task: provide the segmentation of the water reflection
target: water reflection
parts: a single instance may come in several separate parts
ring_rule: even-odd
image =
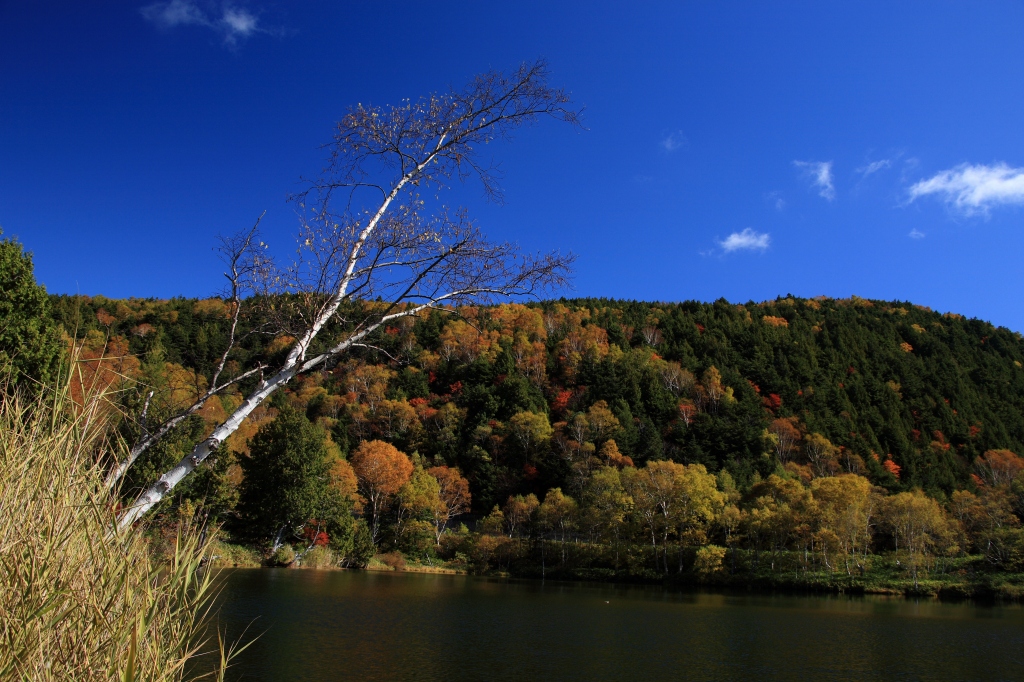
[[[1024,612],[1019,608],[877,598],[752,596],[673,592],[654,588],[505,581],[441,575],[261,569],[236,571],[226,577],[221,620],[236,635],[248,624],[262,635],[228,677],[249,680],[554,680],[739,680],[999,680],[1024,679]]]

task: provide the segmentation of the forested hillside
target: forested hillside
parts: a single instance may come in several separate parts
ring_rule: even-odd
[[[609,440],[637,465],[659,459],[704,464],[709,471],[727,470],[742,487],[784,465],[860,473],[889,489],[920,487],[937,497],[971,485],[972,464],[986,449],[1024,450],[1024,341],[1018,333],[953,314],[941,315],[908,302],[786,298],[763,303],[659,304],[584,299],[435,312],[388,331],[347,362],[289,387],[286,401],[326,428],[342,457],[361,440],[382,439],[433,462],[460,467],[471,483],[475,509],[486,510],[515,493],[570,487],[600,460],[599,447]],[[133,386],[135,403],[149,387],[157,389],[151,412],[168,412],[189,402],[213,371],[227,335],[227,308],[220,300],[111,300],[100,297],[53,297],[57,317],[96,354],[127,355],[117,374]],[[243,366],[282,349],[281,341],[255,334],[233,361]],[[203,413],[212,421],[238,393],[205,406]],[[822,437],[822,452],[810,457],[805,446],[814,433]],[[164,460],[184,450],[164,447]]]
[[[400,566],[409,560],[525,575],[710,582],[1021,596],[1024,544],[1024,424],[1024,340],[1016,332],[904,302],[785,298],[763,303],[659,304],[582,299],[433,311],[388,327],[341,363],[295,380],[261,407],[158,510],[158,519],[191,516],[197,508],[219,520],[234,540],[260,549],[263,561]],[[112,300],[99,297],[52,297],[51,308],[78,344],[75,391],[109,387],[123,438],[130,444],[202,396],[228,342],[230,310],[224,300]],[[122,490],[126,503],[187,453],[235,408],[260,378],[255,373],[207,402],[129,468]],[[287,335],[266,333],[256,320],[287,329],[289,300],[250,301],[257,314],[242,317],[242,343],[228,356],[224,377],[279,359],[293,341]],[[339,326],[327,331],[324,344],[352,332]],[[475,533],[460,524],[475,518]]]

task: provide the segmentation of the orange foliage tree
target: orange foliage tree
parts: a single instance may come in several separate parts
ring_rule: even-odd
[[[787,462],[796,446],[802,436],[797,419],[794,417],[778,418],[772,421],[769,427],[769,433],[774,436],[773,445],[778,459],[783,463]]]
[[[78,405],[84,405],[87,396],[102,395],[110,391],[120,391],[137,378],[140,366],[138,359],[129,353],[127,340],[119,336],[108,337],[97,331],[92,331],[78,344],[73,353],[77,361],[73,370],[70,383],[71,397]]]
[[[351,463],[358,479],[361,492],[368,503],[372,519],[371,530],[371,538],[376,544],[380,526],[380,517],[390,501],[410,478],[413,471],[413,464],[409,457],[390,444],[383,441],[374,440],[361,443],[352,454]]]
[[[329,485],[340,492],[342,497],[352,501],[353,509],[358,513],[362,512],[363,499],[358,495],[359,482],[355,471],[349,462],[343,459],[336,459],[331,467]]]
[[[1021,471],[1024,471],[1024,459],[1007,449],[999,449],[997,450],[988,450],[975,461],[975,469],[980,477],[986,484],[994,486],[1007,485],[1013,481]]]
[[[439,498],[438,503],[432,511],[435,528],[436,542],[440,544],[440,539],[452,518],[470,510],[471,497],[468,482],[457,469],[443,466],[429,468],[427,472],[439,482]]]

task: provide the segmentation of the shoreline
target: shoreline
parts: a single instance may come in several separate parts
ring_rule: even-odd
[[[320,571],[362,571],[380,573],[405,573],[462,576],[485,579],[537,584],[549,583],[617,587],[635,587],[660,588],[675,592],[705,592],[722,594],[771,596],[775,595],[806,596],[882,597],[906,600],[930,600],[947,603],[973,602],[982,605],[1008,606],[1024,604],[1024,591],[1017,585],[994,585],[983,582],[955,582],[932,580],[919,580],[917,586],[896,582],[867,585],[855,582],[845,585],[834,582],[803,581],[787,579],[780,575],[773,580],[760,575],[751,579],[722,577],[718,580],[700,581],[689,579],[657,579],[641,576],[622,576],[598,577],[554,571],[542,576],[502,571],[478,572],[447,567],[410,565],[397,569],[375,561],[375,565],[359,568],[336,566],[271,566],[264,564],[213,564],[219,570],[243,570],[266,569]]]

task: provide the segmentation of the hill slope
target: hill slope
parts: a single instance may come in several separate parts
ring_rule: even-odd
[[[471,481],[476,509],[485,510],[514,493],[574,485],[607,440],[638,465],[654,458],[704,464],[711,472],[727,469],[742,488],[791,461],[791,469],[814,465],[853,471],[891,489],[921,487],[940,497],[970,484],[971,463],[988,449],[1024,450],[1024,341],[1020,334],[980,321],[900,302],[787,298],[761,303],[649,303],[580,299],[460,310],[460,316],[437,312],[383,333],[376,343],[395,359],[369,351],[319,375],[296,382],[283,398],[326,427],[342,455],[363,438],[381,438],[437,463],[457,464]],[[228,331],[224,304],[217,299],[156,301],[54,296],[52,302],[60,320],[95,352],[117,348],[132,359],[119,373],[141,383],[132,390],[140,397],[149,384],[157,389],[153,410],[170,412],[211,373]],[[156,451],[140,470],[147,476],[178,455],[203,429],[197,424],[190,436]],[[272,338],[251,337],[235,360],[240,367],[279,351]],[[203,412],[207,421],[215,420],[235,399],[230,394]],[[828,440],[823,462],[815,461],[811,434]]]

